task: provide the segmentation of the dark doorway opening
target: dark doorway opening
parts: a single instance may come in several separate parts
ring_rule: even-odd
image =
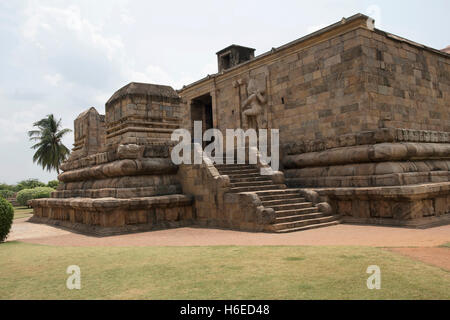
[[[210,94],[206,94],[192,100],[191,109],[191,116],[192,122],[191,127],[191,131],[193,134],[194,127],[194,121],[202,121],[202,136],[205,131],[209,129],[213,128],[213,121],[212,102],[212,98]],[[202,144],[203,148],[208,144],[203,142]],[[194,141],[193,135],[192,136]]]
[[[223,71],[224,70],[229,69],[231,65],[231,54],[230,53],[223,55],[220,57]]]

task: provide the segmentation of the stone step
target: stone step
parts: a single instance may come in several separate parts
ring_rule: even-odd
[[[246,182],[253,182],[260,181],[271,182],[272,180],[270,177],[266,176],[258,176],[244,177],[240,177],[236,178],[235,176],[231,177],[230,178],[231,183]]]
[[[304,220],[308,220],[316,218],[326,217],[327,215],[323,213],[319,212],[315,212],[313,213],[298,215],[291,216],[279,217],[276,218],[276,224],[288,222],[292,222]]]
[[[298,209],[282,210],[274,212],[276,213],[277,217],[281,217],[297,215],[313,213],[319,212],[318,208],[314,206],[312,206]]]
[[[297,196],[292,198],[287,198],[272,200],[261,200],[262,204],[266,207],[270,207],[274,205],[286,204],[297,203],[301,203],[306,202],[305,198],[299,198],[298,195],[294,195]]]
[[[217,163],[214,165],[230,164],[237,164],[241,165],[245,164],[248,165],[250,164],[247,160],[246,162],[242,164],[243,163],[238,163],[238,160],[236,159],[224,159],[222,163],[221,164]]]
[[[276,223],[272,225],[273,229],[277,231],[289,229],[294,229],[304,227],[311,225],[321,224],[333,222],[335,222],[340,218],[337,216],[327,216],[323,217],[315,218],[304,220],[292,221],[290,222]]]
[[[311,202],[300,202],[298,203],[291,203],[289,204],[285,203],[277,205],[273,205],[269,207],[272,208],[276,211],[276,212],[290,210],[301,209],[314,207],[313,206]],[[266,207],[268,207],[269,206],[263,205]]]
[[[258,196],[259,196],[261,200],[270,200],[287,199],[291,199],[295,197],[301,197],[301,195],[297,192],[292,192],[292,190],[288,191],[290,189],[284,189],[282,190],[264,191],[258,192]]]
[[[248,173],[240,174],[241,173],[237,174],[227,175],[231,178],[230,179],[250,178],[267,177],[272,178],[269,176],[263,176],[258,173]]]
[[[232,176],[235,174],[252,174],[254,173],[258,174],[260,173],[259,169],[221,169],[219,170],[218,170],[221,175],[227,175]]]
[[[251,186],[262,186],[273,185],[272,181],[270,180],[264,180],[260,181],[246,181],[232,182],[231,185],[232,187]]]
[[[233,170],[242,169],[257,169],[259,168],[255,165],[243,164],[216,164],[215,166],[218,170],[225,169]]]
[[[279,185],[271,184],[273,185],[255,186],[234,187],[230,188],[230,192],[234,193],[245,192],[255,192],[263,190],[273,190],[282,189],[286,187],[286,186],[281,184]]]
[[[245,172],[241,172],[245,170],[227,170],[229,171],[233,171],[235,172],[231,173],[232,176],[237,178],[242,177],[256,177],[263,176],[260,174],[260,170],[256,169],[249,169],[244,171],[251,171],[247,173]],[[223,170],[218,170],[219,172],[228,171],[221,169]]]
[[[293,194],[297,194],[298,196],[302,196],[301,195],[297,189],[285,188],[287,189],[281,190],[277,190],[273,191],[276,193],[273,193],[269,191],[262,191],[258,194],[261,196],[264,196],[276,194],[288,194],[286,193]]]
[[[299,227],[289,228],[284,229],[274,230],[275,233],[285,233],[301,231],[318,228],[331,226],[339,224],[340,223],[339,219],[334,221],[322,223],[312,224],[304,226]]]

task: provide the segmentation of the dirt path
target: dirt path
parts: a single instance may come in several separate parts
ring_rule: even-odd
[[[450,248],[438,248],[393,248],[389,249],[389,250],[412,258],[423,262],[429,264],[437,266],[450,271]]]
[[[19,219],[14,221],[8,241],[18,240],[31,243],[61,246],[188,246],[233,245],[344,245],[390,247],[434,247],[450,241],[450,225],[428,229],[415,229],[369,226],[348,225],[344,224],[323,228],[285,234],[255,233],[215,229],[193,228],[182,228],[106,237],[94,237],[73,233],[69,231],[46,225],[29,223],[24,219]]]

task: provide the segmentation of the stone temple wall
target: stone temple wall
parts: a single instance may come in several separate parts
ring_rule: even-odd
[[[280,130],[280,143],[285,144],[301,140],[306,141],[361,131],[370,127],[369,120],[364,109],[368,104],[369,96],[365,89],[364,59],[361,32],[373,32],[367,28],[367,17],[352,20],[345,23],[339,23],[322,34],[308,36],[271,51],[225,72],[217,74],[185,88],[180,91],[185,107],[183,127],[190,128],[191,121],[189,111],[191,102],[198,96],[209,93],[212,97],[213,107],[213,118],[215,126],[223,131],[229,128],[245,128],[244,103],[253,92],[261,92],[266,101],[259,103],[262,110],[258,128],[276,128]]]
[[[326,189],[327,196],[339,195],[339,188],[346,188],[346,201],[364,188],[387,188],[373,199],[389,198],[389,214],[384,214],[385,221],[397,224],[400,220],[417,219],[450,213],[450,205],[444,188],[438,199],[437,192],[427,191],[423,186],[450,182],[450,55],[390,34],[374,28],[373,21],[364,15],[356,15],[324,29],[264,54],[224,72],[213,75],[184,88],[180,92],[187,111],[196,96],[208,94],[212,96],[214,125],[224,131],[228,128],[247,128],[243,108],[253,92],[258,92],[264,97],[256,102],[262,110],[254,128],[276,128],[280,130],[280,139],[282,167],[288,186],[301,188]],[[370,201],[354,210],[344,210],[337,196],[333,199],[336,212],[349,217],[359,217],[363,223],[372,216],[379,218],[375,209],[369,211]],[[412,197],[400,198],[398,186],[408,186],[420,188],[422,202],[415,203]],[[397,201],[406,202],[401,219],[392,218],[398,207]],[[183,125],[189,129],[189,114],[186,110]],[[364,212],[359,216],[354,212],[360,209]]]
[[[411,42],[400,41],[399,38],[381,31],[371,32],[362,29],[360,33],[363,52],[366,91],[369,96],[368,118],[373,126],[433,131],[438,132],[450,132],[450,114],[449,110],[450,82],[450,59],[448,54],[441,52],[428,50],[422,46]]]
[[[105,117],[92,108],[75,119],[75,144],[70,158],[61,167],[63,173],[58,177],[62,183],[49,200],[34,200],[35,220],[58,221],[81,225],[94,233],[104,230],[136,230],[182,225],[203,220],[203,225],[208,225],[210,216],[220,222],[227,214],[221,201],[226,198],[225,178],[219,178],[202,167],[175,166],[169,156],[174,143],[170,139],[171,133],[178,128],[193,129],[193,119],[208,120],[207,126],[222,130],[239,128],[280,129],[280,164],[287,186],[312,191],[329,200],[335,212],[343,216],[346,222],[423,226],[450,220],[450,54],[432,49],[374,28],[374,21],[367,16],[357,14],[304,37],[228,68],[184,87],[178,93],[168,86],[132,83],[119,90],[107,101]],[[231,226],[243,222],[239,214],[233,214]],[[193,193],[200,201],[192,206]],[[234,209],[246,208],[237,201]],[[259,215],[255,210],[251,220]]]
[[[369,29],[366,22],[367,18],[362,17],[356,20],[341,24],[323,34],[308,38],[288,47],[279,48],[226,72],[218,74],[180,90],[184,105],[183,127],[191,129],[190,104],[198,96],[210,93],[212,98],[215,127],[221,129],[245,127],[241,106],[247,97],[249,84],[253,82],[266,98],[266,103],[262,105],[261,127],[280,128],[280,140],[283,145],[300,141],[311,143],[324,143],[343,135],[376,130],[383,127],[446,132],[450,132],[450,121],[448,109],[450,68],[449,55],[411,44],[376,29]],[[330,147],[339,146],[330,141]]]
[[[363,187],[392,186],[450,181],[450,120],[449,116],[450,82],[450,60],[447,54],[431,51],[378,30],[359,29],[351,32],[354,36],[345,41],[350,41],[357,56],[355,61],[360,61],[357,70],[345,66],[343,53],[327,58],[335,72],[342,69],[348,78],[343,77],[342,88],[334,90],[339,96],[343,89],[345,105],[334,109],[328,100],[326,109],[320,109],[318,115],[319,127],[310,128],[317,138],[297,141],[284,144],[284,164],[287,179],[291,185],[309,187]],[[352,71],[358,79],[353,85],[349,81]],[[346,104],[356,97],[360,97],[353,104]],[[324,84],[328,88],[335,83],[332,81]]]

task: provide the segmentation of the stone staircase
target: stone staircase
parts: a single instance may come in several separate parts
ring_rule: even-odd
[[[260,170],[256,165],[244,164],[216,164],[215,166],[218,170],[221,175],[225,175],[229,176],[231,184],[231,192],[253,192],[267,190],[280,189],[284,189],[287,187],[283,184],[273,184],[270,176],[260,175]]]
[[[335,225],[339,223],[339,217],[321,212],[319,208],[301,196],[298,189],[286,189],[282,190],[276,190],[260,191],[256,192],[260,199],[264,207],[268,207],[274,209],[276,216],[276,220],[272,227],[273,231],[277,233],[282,233],[298,231]]]
[[[271,208],[275,211],[276,217],[275,221],[271,226],[272,231],[279,233],[291,232],[335,225],[339,223],[339,217],[321,212],[319,208],[305,199],[299,189],[287,189],[286,184],[276,184],[272,181],[271,176],[260,174],[260,170],[257,165],[247,164],[214,164],[221,175],[227,175],[230,179],[231,188],[230,192],[234,193],[253,192],[257,194],[265,208]]]

